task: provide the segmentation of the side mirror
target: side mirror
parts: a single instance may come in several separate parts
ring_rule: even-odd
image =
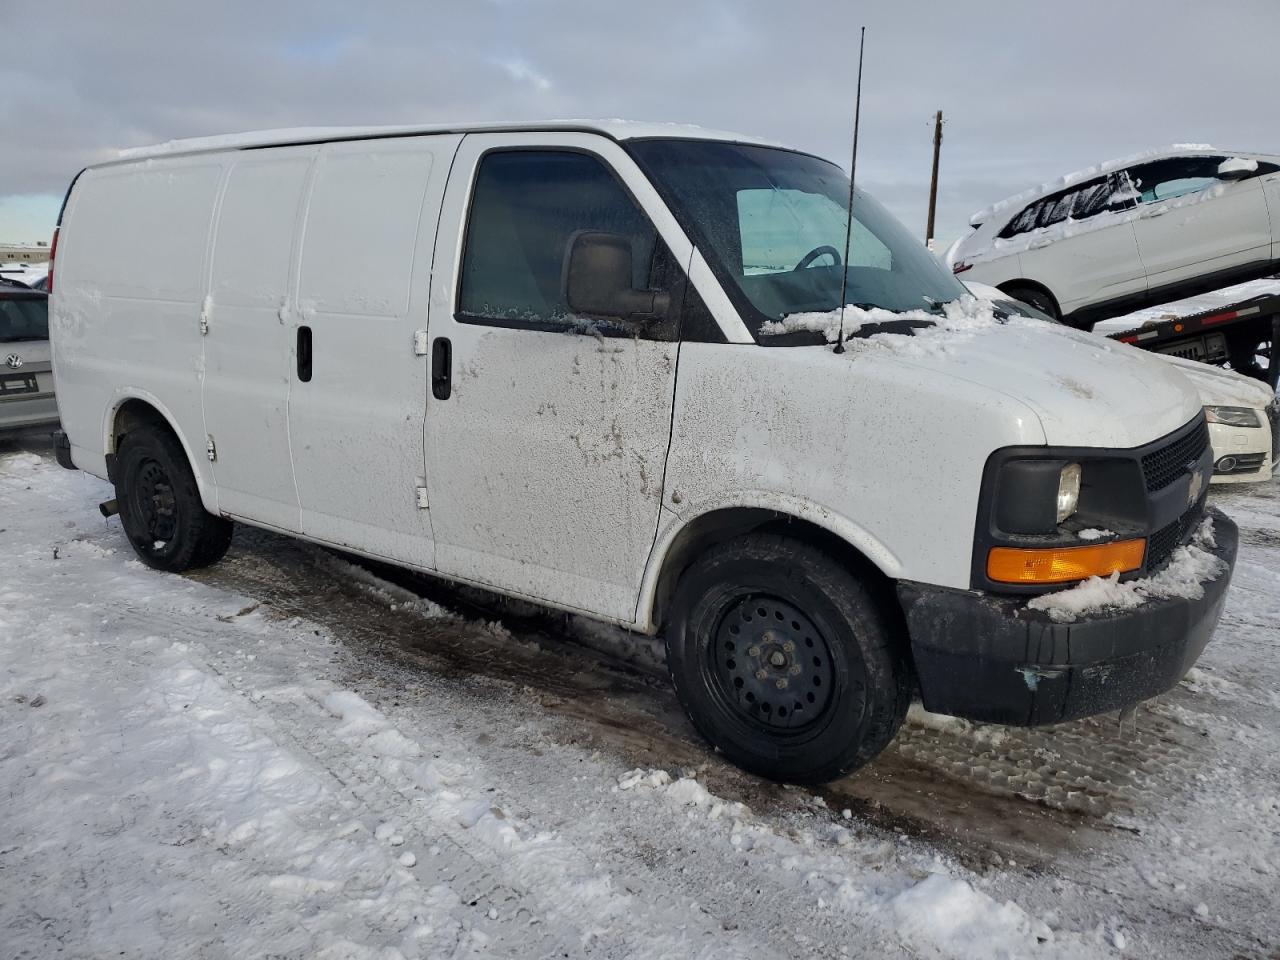
[[[1227,181],[1235,181],[1245,179],[1255,175],[1258,170],[1258,164],[1255,160],[1237,157],[1224,160],[1217,169],[1217,179]]]
[[[566,303],[574,313],[588,316],[640,322],[667,316],[670,298],[666,293],[648,290],[637,290],[632,287],[633,267],[630,240],[625,236],[603,232],[581,231],[571,238],[566,254],[562,285]]]

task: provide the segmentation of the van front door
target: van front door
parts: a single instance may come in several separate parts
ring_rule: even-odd
[[[626,622],[634,618],[641,577],[655,538],[670,434],[678,352],[674,314],[691,248],[649,185],[616,143],[593,135],[468,134],[455,159],[442,215],[431,302],[432,393],[427,406],[428,488],[441,573]],[[634,290],[660,290],[671,295],[672,312],[644,323],[575,316],[565,297],[566,252],[583,232],[613,234],[630,246]],[[644,210],[654,210],[661,234]]]
[[[415,330],[426,328],[432,252],[443,189],[458,136],[430,136],[326,144],[316,161],[302,236],[297,301],[289,318],[293,344],[289,412],[291,446],[304,535],[427,569],[434,566],[431,520],[418,491],[424,484],[423,436],[426,392],[426,358],[415,354]]]

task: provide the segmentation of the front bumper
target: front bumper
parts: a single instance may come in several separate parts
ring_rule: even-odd
[[[1025,600],[904,581],[898,585],[925,709],[983,722],[1017,725],[1047,724],[1118,710],[1164,692],[1176,685],[1203,652],[1222,613],[1239,543],[1236,525],[1221,512],[1211,508],[1216,545],[1212,552],[1229,565],[1224,575],[1202,584],[1203,596],[1196,600],[1184,598],[1153,599],[1134,610],[1097,614],[1064,624],[1026,607]]]

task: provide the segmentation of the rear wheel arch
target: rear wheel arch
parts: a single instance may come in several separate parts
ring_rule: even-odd
[[[177,426],[171,413],[154,397],[131,394],[119,397],[107,418],[104,442],[109,477],[114,483],[113,467],[121,442],[130,430],[134,430],[141,426],[153,426],[170,434],[177,442],[185,454],[206,509],[217,514],[217,502],[202,473],[199,460],[183,433]]]

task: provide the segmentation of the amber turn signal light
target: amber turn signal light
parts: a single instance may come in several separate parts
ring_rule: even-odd
[[[1138,569],[1142,563],[1146,542],[1145,537],[1102,544],[1041,549],[994,547],[989,552],[987,562],[987,577],[994,582],[1021,584],[1050,584],[1079,580],[1092,576],[1107,576],[1116,572],[1124,573]]]

